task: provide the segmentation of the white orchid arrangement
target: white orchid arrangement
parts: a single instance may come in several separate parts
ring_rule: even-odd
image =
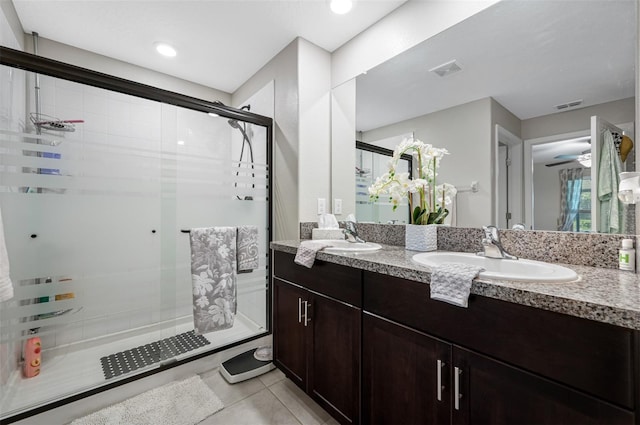
[[[411,216],[412,224],[442,224],[450,211],[445,207],[450,205],[457,191],[453,185],[447,184],[436,185],[437,169],[442,158],[450,152],[443,148],[436,148],[417,139],[411,138],[406,138],[397,146],[389,163],[389,171],[377,178],[374,184],[368,188],[371,201],[377,201],[382,194],[388,194],[395,211],[403,198],[408,197],[409,205],[412,212]],[[396,173],[397,165],[403,154],[411,154],[417,158],[418,178],[411,179],[408,172]],[[414,194],[417,194],[417,204],[414,209]]]

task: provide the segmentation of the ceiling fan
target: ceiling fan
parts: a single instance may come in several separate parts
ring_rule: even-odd
[[[548,167],[558,166],[564,164],[575,162],[580,162],[583,166],[587,167],[591,167],[591,148],[583,151],[579,154],[570,154],[558,155],[553,158],[556,159],[564,159],[564,161],[557,162],[548,164],[544,164]]]

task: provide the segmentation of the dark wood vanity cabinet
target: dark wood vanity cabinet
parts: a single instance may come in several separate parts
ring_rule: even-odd
[[[385,424],[635,424],[635,393],[634,386],[637,354],[633,345],[635,331],[483,297],[471,297],[468,310],[430,299],[427,285],[402,279],[364,272],[363,365],[363,423]]]
[[[463,348],[455,346],[426,334],[365,312],[363,320],[363,423],[372,424],[555,424],[633,424],[633,413],[567,387]]]
[[[634,424],[634,413],[553,381],[468,350],[453,346],[453,366],[454,382],[453,397],[459,396],[459,406],[452,409],[453,424],[542,424],[584,425],[607,424]],[[454,376],[458,373],[458,387],[456,392]]]
[[[429,285],[422,283],[319,261],[311,270],[295,265],[291,254],[274,252],[274,360],[277,366],[341,423],[390,424],[640,424],[636,411],[640,394],[638,384],[640,344],[637,331],[514,303],[471,295],[468,309],[429,299]]]
[[[339,422],[347,424],[360,423],[360,361],[362,282],[361,271],[347,267],[318,261],[311,270],[297,265],[293,261],[294,256],[280,252],[274,252],[274,311],[273,316],[274,362],[289,378],[313,398]]]

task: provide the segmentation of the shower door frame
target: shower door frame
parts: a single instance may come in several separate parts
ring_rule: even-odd
[[[272,239],[273,219],[272,209],[273,144],[273,119],[244,110],[231,107],[218,102],[213,102],[158,88],[133,81],[13,49],[0,46],[0,64],[30,72],[33,72],[82,84],[197,111],[216,114],[222,117],[259,125],[266,128],[266,145],[268,178],[267,183],[267,220],[268,224],[266,254],[270,255],[269,243]],[[267,258],[266,306],[267,328],[265,332],[177,361],[161,365],[155,369],[133,375],[111,383],[105,383],[95,388],[48,403],[3,419],[1,423],[11,423],[117,387],[137,380],[214,354],[271,334],[272,330],[271,300],[272,290],[272,272],[271,261]]]

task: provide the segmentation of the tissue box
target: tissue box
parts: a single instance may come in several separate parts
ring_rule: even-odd
[[[326,229],[312,228],[312,239],[328,239],[341,240],[345,238],[344,234],[342,229]]]

